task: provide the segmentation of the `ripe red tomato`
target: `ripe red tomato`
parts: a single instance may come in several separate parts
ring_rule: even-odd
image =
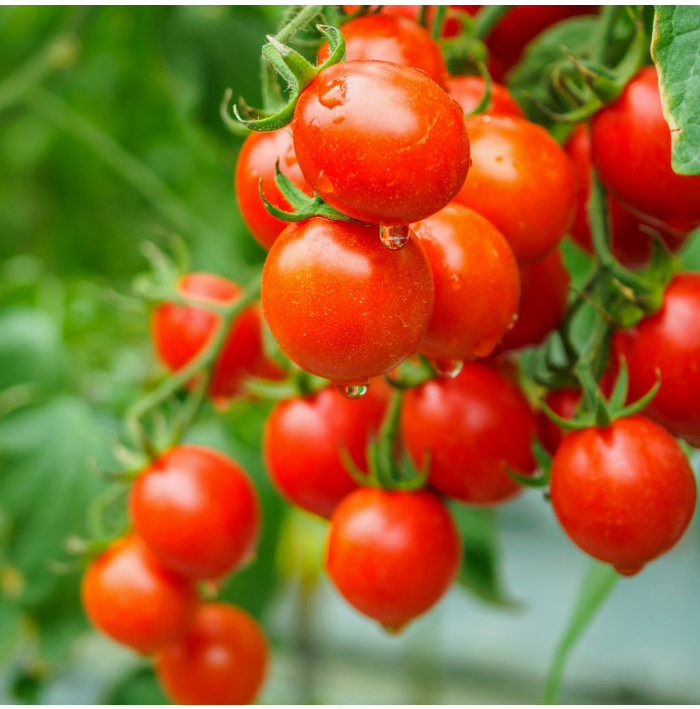
[[[261,334],[262,320],[259,306],[253,305],[242,312],[233,323],[215,364],[208,394],[215,400],[225,400],[241,393],[244,380],[251,375],[277,380],[281,375],[279,368],[264,357]],[[157,355],[170,370],[177,372],[191,362],[207,344],[219,321],[220,315],[202,308],[166,303],[155,309],[151,324],[152,338]],[[217,275],[202,273],[191,273],[181,278],[178,284],[178,291],[184,295],[219,304],[233,303],[242,291],[237,284]]]
[[[582,396],[581,389],[569,387],[550,391],[544,396],[544,403],[559,416],[568,420],[572,419],[581,401]],[[565,434],[561,427],[553,421],[542,411],[537,411],[536,418],[538,437],[544,447],[551,455],[555,454]]]
[[[503,233],[521,264],[531,263],[541,259],[554,250],[568,230],[575,208],[575,179],[572,166],[564,151],[542,127],[519,118],[502,116],[473,116],[465,120],[470,139],[473,163],[466,181],[455,199],[483,215]]]
[[[167,695],[177,704],[214,705],[228,704],[232,705],[249,704],[254,701],[262,686],[266,675],[269,653],[266,638],[258,623],[242,609],[224,603],[206,603],[199,606],[189,631],[181,640],[160,652],[156,658],[155,667],[156,673]]]
[[[372,224],[402,225],[423,219],[445,206],[461,189],[469,167],[469,143],[460,107],[433,81],[421,71],[386,62],[372,61],[347,61],[323,70],[302,93],[297,104],[292,124],[295,150],[302,171],[308,183],[330,205],[353,219]]]
[[[645,67],[630,81],[617,101],[598,112],[592,120],[591,143],[593,162],[602,181],[620,201],[637,213],[657,219],[678,230],[689,231],[700,224],[700,176],[687,176],[676,174],[671,168],[671,131],[663,116],[655,66]]]
[[[641,415],[614,421],[612,425],[604,429],[594,427],[568,434],[558,448],[551,470],[551,499],[555,513],[567,534],[579,547],[595,558],[613,565],[622,575],[631,575],[639,571],[645,564],[671,549],[681,537],[691,520],[696,502],[696,483],[688,461],[673,437],[657,424]]]
[[[289,357],[306,370],[344,385],[366,385],[372,378],[386,373],[416,351],[427,329],[434,302],[434,289],[430,266],[417,239],[413,237],[398,251],[389,250],[380,243],[378,227],[315,218],[288,226],[274,244],[265,263],[262,280],[262,300],[265,317],[276,340]]]
[[[460,565],[461,547],[458,531],[449,511],[443,502],[427,491],[390,491],[374,488],[360,488],[344,499],[332,516],[326,551],[326,568],[335,586],[348,602],[362,613],[393,630],[398,630],[434,605],[445,593],[455,578]]]
[[[138,476],[131,490],[130,497],[131,517],[136,530],[146,544],[163,565],[185,576],[197,579],[218,579],[232,572],[250,559],[254,554],[260,526],[260,510],[256,491],[247,474],[233,461],[213,449],[191,445],[179,445],[165,452]]]
[[[675,276],[665,292],[662,309],[645,319],[629,330],[616,332],[613,341],[613,350],[615,362],[625,357],[629,371],[629,394],[631,401],[640,398],[656,383],[658,371],[662,379],[659,391],[643,412],[661,424],[673,434],[684,439],[693,446],[700,446],[700,325],[700,273],[684,273]]]
[[[431,381],[406,393],[402,414],[402,434],[404,443],[419,468],[430,454],[430,484],[441,493],[470,504],[479,505],[492,505],[504,502],[516,496],[523,489],[506,473],[505,466],[523,474],[533,473],[535,466],[531,451],[531,441],[535,431],[535,417],[518,386],[500,371],[482,363],[465,363],[463,370],[456,378]]]
[[[556,329],[565,315],[571,277],[564,264],[561,254],[558,250],[541,260],[521,268],[521,293],[517,319],[511,330],[505,335],[498,349],[499,352],[517,350],[524,347],[540,344]]]
[[[185,633],[195,611],[198,596],[189,581],[162,566],[137,536],[127,536],[116,541],[90,564],[83,578],[81,591],[83,606],[88,617],[97,628],[118,642],[145,654],[151,653],[177,640]]]
[[[343,25],[342,30],[345,41],[347,60],[375,60],[384,61],[421,70],[437,83],[444,87],[449,74],[439,46],[425,29],[415,22],[400,16],[385,14],[369,14],[350,21]],[[318,51],[318,63],[324,62],[330,55],[330,46],[325,42]]]
[[[479,105],[485,93],[486,88],[484,79],[480,76],[463,75],[450,77],[447,82],[447,90],[449,94],[462,108],[465,116],[470,115]],[[520,117],[524,117],[523,111],[508,89],[501,84],[492,81],[490,99],[486,109],[480,114],[489,115],[502,115]]]
[[[513,323],[518,305],[520,285],[517,263],[511,249],[502,234],[488,221],[474,211],[453,202],[434,215],[412,226],[430,262],[435,286],[435,303],[427,333],[421,342],[420,351],[431,358],[439,360],[460,360],[488,356]]]

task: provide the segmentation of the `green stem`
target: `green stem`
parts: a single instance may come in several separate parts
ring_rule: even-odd
[[[619,6],[615,5],[604,5],[598,18],[598,29],[594,36],[595,37],[592,55],[593,61],[605,65],[606,55],[608,50],[611,45],[616,21],[618,17]]]
[[[307,25],[317,16],[321,14],[323,9],[323,5],[311,5],[305,7],[294,17],[275,35],[275,39],[282,43],[286,43]]]
[[[435,16],[433,20],[433,24],[431,32],[432,36],[436,41],[440,38],[444,24],[446,15],[446,11],[447,9],[445,5],[438,5],[436,9]]]
[[[474,35],[480,39],[484,39],[503,16],[510,10],[512,6],[506,5],[486,5],[477,14],[475,18],[474,29]]]

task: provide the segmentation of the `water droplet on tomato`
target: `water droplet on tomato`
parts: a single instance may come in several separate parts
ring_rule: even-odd
[[[455,378],[462,371],[463,365],[463,360],[447,359],[431,359],[431,364],[440,377]]]
[[[345,398],[349,400],[353,400],[358,399],[365,395],[368,390],[368,386],[361,384],[348,384],[336,383],[335,385],[340,394]]]
[[[408,225],[398,225],[388,226],[382,225],[380,228],[380,238],[383,245],[390,250],[397,250],[403,247],[409,240],[411,231]]]
[[[626,577],[630,577],[636,575],[643,569],[643,565],[628,565],[630,566],[615,565],[614,567],[618,574]]]

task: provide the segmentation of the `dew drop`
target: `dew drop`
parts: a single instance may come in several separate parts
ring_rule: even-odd
[[[390,250],[397,250],[403,247],[409,240],[411,231],[408,225],[396,225],[388,226],[382,225],[380,228],[380,238],[383,245]]]
[[[450,359],[432,359],[431,364],[440,377],[455,378],[461,372],[464,364],[462,360]]]
[[[635,576],[637,574],[643,569],[643,565],[634,565],[626,566],[616,565],[614,567],[618,574],[627,577]]]
[[[368,390],[368,386],[361,384],[348,384],[336,383],[335,385],[340,394],[345,398],[349,400],[353,400],[358,399],[365,395]]]

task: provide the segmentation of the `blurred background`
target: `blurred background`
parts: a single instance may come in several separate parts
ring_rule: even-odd
[[[80,577],[63,548],[67,536],[85,534],[90,503],[103,485],[95,470],[115,468],[111,452],[126,408],[160,375],[149,346],[147,309],[128,295],[131,280],[147,267],[140,245],[149,240],[168,250],[176,236],[186,243],[193,269],[217,272],[240,282],[265,256],[244,227],[233,197],[233,169],[242,140],[227,133],[218,112],[226,86],[257,106],[260,44],[281,18],[281,7],[72,9],[54,8],[0,8],[0,703],[165,703],[146,662],[89,630],[77,595]],[[264,503],[264,534],[256,562],[228,582],[222,597],[245,607],[261,619],[274,645],[271,675],[261,701],[268,703],[537,703],[554,650],[565,628],[588,562],[563,536],[538,492],[530,491],[496,513],[459,512],[469,541],[463,579],[440,606],[395,638],[351,610],[329,587],[320,568],[325,523],[291,512],[270,487],[260,457],[260,437],[267,406],[237,403],[224,415],[207,412],[189,438],[228,452],[252,474]],[[700,703],[697,589],[700,585],[699,525],[694,524],[679,547],[636,577],[621,582],[572,657],[565,676],[562,701],[590,703]],[[567,245],[566,258],[576,277],[585,269],[585,257]],[[699,266],[697,237],[682,258],[689,267]]]

